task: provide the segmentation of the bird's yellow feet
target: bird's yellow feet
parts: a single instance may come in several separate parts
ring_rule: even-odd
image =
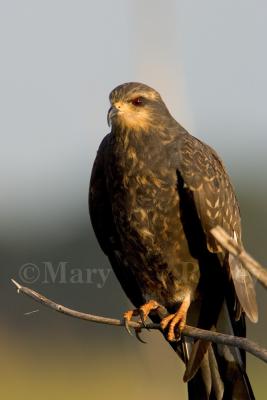
[[[132,317],[136,316],[140,316],[140,319],[144,326],[145,328],[146,326],[146,320],[148,317],[151,311],[156,309],[161,306],[156,302],[157,301],[151,300],[150,301],[141,306],[140,308],[131,310],[125,312],[123,316],[125,327],[129,334],[132,334],[129,327],[129,323],[132,319]],[[136,333],[140,333],[140,329],[136,328]]]
[[[175,314],[171,314],[162,319],[161,324],[161,328],[164,330],[168,327],[167,339],[170,341],[175,341],[179,339],[180,335],[177,338],[176,329],[177,327],[179,331],[179,333],[181,333],[185,326],[186,322],[187,312],[190,305],[190,295],[188,294],[184,299],[181,305]]]

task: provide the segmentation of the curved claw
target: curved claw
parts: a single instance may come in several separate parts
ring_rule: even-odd
[[[133,334],[129,326],[129,318],[126,316],[125,315],[123,319],[124,321],[124,326],[129,335],[133,336]]]
[[[131,321],[133,315],[135,314],[135,310],[129,310],[131,311],[127,311],[123,316],[124,324],[126,330],[129,334],[129,335],[133,336],[133,334],[129,326],[129,322]]]
[[[141,328],[136,328],[135,331],[135,335],[136,337],[141,343],[146,344],[147,342],[142,339],[140,335],[141,331]]]
[[[150,311],[157,309],[159,305],[156,301],[152,300],[150,300],[150,301],[144,304],[144,305],[137,309],[130,310],[124,313],[123,317],[124,321],[124,325],[128,333],[132,336],[133,336],[131,329],[130,331],[129,323],[131,320],[133,316],[139,316],[143,325],[143,327],[149,330],[148,326],[147,328],[146,320],[149,315]],[[138,341],[139,339],[142,343],[146,343],[138,336],[141,331],[141,328],[136,328],[135,329],[136,334]],[[136,329],[137,329],[138,332],[136,332]]]

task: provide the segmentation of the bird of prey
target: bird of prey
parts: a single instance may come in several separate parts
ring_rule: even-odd
[[[125,325],[135,315],[139,315],[144,323],[148,315],[154,321],[161,319],[159,311],[162,306],[170,313],[160,320],[161,326],[166,338],[184,362],[186,368],[184,378],[188,383],[189,399],[242,400],[255,398],[246,373],[244,352],[222,345],[215,345],[208,342],[188,340],[179,334],[186,323],[202,328],[245,337],[245,315],[253,322],[257,322],[258,314],[255,293],[252,278],[237,259],[233,257],[218,244],[209,231],[218,224],[241,245],[241,228],[239,206],[231,183],[222,161],[213,149],[188,133],[171,115],[158,92],[145,84],[130,82],[116,87],[110,94],[111,107],[108,112],[108,121],[111,126],[111,132],[105,136],[99,148],[92,171],[89,194],[89,210],[94,231],[102,249],[107,256],[124,291],[136,308],[124,314]]]

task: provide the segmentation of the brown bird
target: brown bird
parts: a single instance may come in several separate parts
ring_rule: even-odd
[[[89,195],[90,216],[95,233],[102,249],[108,257],[124,291],[136,308],[124,314],[125,324],[135,315],[139,315],[144,323],[148,316],[155,321],[159,320],[161,305],[168,309],[169,315],[160,320],[167,339],[186,365],[184,380],[188,382],[189,399],[253,399],[254,397],[245,369],[245,354],[239,350],[202,341],[187,340],[179,335],[186,323],[205,329],[210,329],[245,337],[245,313],[251,321],[256,322],[258,317],[256,298],[252,278],[239,262],[220,246],[210,233],[211,228],[219,225],[241,245],[241,230],[239,206],[232,185],[221,160],[213,149],[188,133],[170,114],[159,93],[146,85],[139,83],[126,83],[114,89],[110,95],[111,106],[108,112],[108,121],[113,129],[103,140],[99,148],[92,172]]]

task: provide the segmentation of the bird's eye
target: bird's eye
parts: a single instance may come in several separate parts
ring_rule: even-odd
[[[139,107],[137,106],[142,106],[144,103],[144,99],[141,97],[137,97],[133,99],[132,98],[131,102],[133,105]]]

